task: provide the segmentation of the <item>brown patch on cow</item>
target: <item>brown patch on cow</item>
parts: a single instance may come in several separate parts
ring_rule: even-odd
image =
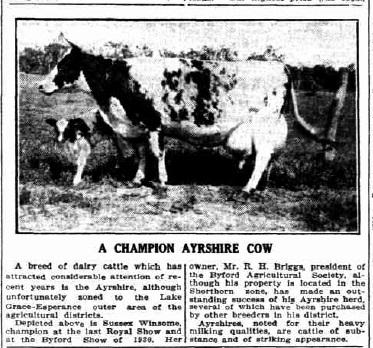
[[[188,112],[186,108],[184,107],[180,110],[179,115],[179,119],[182,120],[188,120]]]
[[[179,90],[174,98],[174,100],[176,104],[180,104],[181,103],[184,90],[182,89],[180,90]]]
[[[217,103],[218,91],[217,87],[218,81],[217,76],[212,74],[211,68],[205,66],[203,61],[192,60],[191,63],[195,69],[185,76],[185,79],[187,83],[193,82],[197,87],[196,106],[193,112],[194,123],[198,125],[213,125],[215,121],[221,115],[221,110],[217,108],[218,102]]]
[[[161,97],[162,102],[167,103],[168,97],[169,97],[169,93],[167,92],[165,92],[162,97],[162,99]]]
[[[184,65],[188,67],[190,67],[190,65],[188,61],[189,60],[183,59],[185,58],[180,58],[179,61]]]
[[[179,79],[181,75],[181,69],[176,70],[178,71],[174,71],[168,72],[170,71],[165,70],[163,74],[165,79],[161,81],[162,86],[167,86],[173,91],[177,91],[179,84]]]
[[[215,124],[222,114],[222,110],[219,105],[220,93],[226,93],[233,89],[237,83],[236,74],[227,74],[225,67],[219,68],[220,62],[193,60],[188,61],[180,58],[182,65],[180,69],[173,71],[164,70],[161,83],[164,93],[162,97],[162,101],[165,105],[165,110],[169,115],[172,121],[189,120],[199,126],[207,126]]]

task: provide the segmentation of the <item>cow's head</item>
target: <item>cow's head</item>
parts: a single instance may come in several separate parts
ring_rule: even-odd
[[[52,126],[55,130],[58,142],[62,142],[67,141],[74,142],[79,139],[83,137],[88,138],[90,134],[90,130],[89,128],[83,119],[79,118],[68,120],[64,118],[57,120],[50,118],[46,120],[46,123]]]
[[[65,40],[69,46],[68,50],[63,57],[46,77],[44,81],[39,85],[39,91],[47,95],[50,95],[65,88],[74,86],[88,92],[89,88],[83,74],[81,66],[82,50],[76,45],[72,43],[67,40]]]

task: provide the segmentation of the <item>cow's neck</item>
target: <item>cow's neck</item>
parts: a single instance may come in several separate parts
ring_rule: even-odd
[[[88,85],[93,95],[100,107],[105,107],[108,103],[111,95],[111,90],[108,79],[111,61],[103,58],[104,57],[97,57],[91,54],[83,53],[81,60],[81,68]]]
[[[130,74],[130,67],[126,61],[116,61],[88,54],[83,54],[82,59],[82,71],[95,99],[102,110],[108,110],[110,107],[110,98],[114,97],[118,99],[126,112],[127,117],[135,124],[143,123],[151,130],[155,129],[160,127],[161,118],[159,113],[154,109],[152,100],[148,99],[146,95],[140,92],[140,85]]]

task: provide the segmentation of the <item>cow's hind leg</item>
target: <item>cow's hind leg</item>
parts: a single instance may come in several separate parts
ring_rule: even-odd
[[[167,170],[166,172],[165,155],[165,150],[163,149],[160,154],[159,161],[158,169],[159,175],[159,179],[162,186],[163,186],[167,183],[168,179]]]
[[[273,165],[273,156],[271,156],[267,168],[262,175],[261,179],[259,181],[257,186],[257,190],[263,191],[264,190],[267,188],[267,184],[268,184],[271,172]]]
[[[262,177],[263,174],[269,163],[270,162],[272,153],[268,151],[258,151],[256,154],[254,170],[247,184],[243,189],[243,191],[249,194],[250,194],[256,190],[259,182]]]
[[[136,185],[141,185],[145,177],[146,163],[146,147],[144,143],[139,143],[133,145],[135,148],[136,153],[138,161],[138,168],[134,177],[133,182]]]
[[[244,169],[245,163],[249,156],[255,156],[255,164],[249,181],[243,189],[244,196],[251,193],[256,190],[259,182],[271,158],[272,153],[265,142],[263,140],[264,135],[260,133],[260,129],[261,124],[254,124],[251,122],[246,122],[237,127],[230,136],[227,141],[227,146],[232,152],[240,153],[243,157],[239,164],[239,169]]]

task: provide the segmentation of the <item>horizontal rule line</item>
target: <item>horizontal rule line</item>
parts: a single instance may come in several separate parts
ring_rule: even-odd
[[[278,7],[352,7],[350,6],[360,7],[364,5],[356,4],[339,4],[341,5],[335,4],[309,4],[311,5],[303,4],[294,5],[290,4],[200,4],[188,3],[188,6],[199,6],[220,7],[224,7],[222,6],[231,7],[260,7],[265,6],[269,7],[273,6]]]
[[[308,348],[362,348],[365,346],[319,346],[321,345],[315,346],[290,346],[286,345],[286,346],[277,345],[276,347],[297,348],[307,347]],[[105,348],[139,348],[139,346],[105,346]],[[7,348],[41,348],[38,346],[7,346]],[[51,348],[83,348],[80,346],[48,346]],[[242,348],[253,347],[257,347],[259,346],[254,346],[247,345],[243,346],[229,346],[229,348]],[[164,348],[164,346],[141,346],[141,348]],[[213,346],[202,346],[205,348],[221,348],[223,347]],[[182,346],[182,348],[194,348],[197,346]],[[102,346],[89,346],[89,348],[102,348]],[[273,346],[260,346],[260,348],[273,348]]]
[[[201,3],[189,3],[184,0],[184,3],[171,4],[157,3],[105,3],[79,2],[81,3],[67,2],[46,3],[40,2],[11,2],[10,5],[34,5],[57,6],[73,6],[75,5],[80,6],[85,5],[112,6],[177,6],[195,6],[224,7],[222,6],[231,7],[257,7],[259,6],[292,7],[351,7],[349,6],[359,7],[364,6],[361,4],[303,4],[296,4],[298,5],[290,4],[215,4],[211,3],[207,4]]]
[[[195,22],[269,22],[267,21],[276,22],[303,22],[312,20],[313,21],[322,22],[331,21],[336,22],[353,21],[357,22],[358,20],[351,18],[335,19],[331,18],[317,19],[296,19],[292,18],[282,19],[273,18],[255,19],[234,19],[230,18],[220,19],[202,18],[204,19],[192,18],[157,18],[153,19],[145,18],[133,18],[121,19],[109,17],[101,18],[94,17],[78,18],[74,17],[66,18],[59,17],[49,18],[23,17],[17,17],[16,21],[20,20],[23,21],[31,20],[48,21],[104,21],[125,22],[129,21],[136,22],[142,21],[151,22],[160,22],[165,21],[169,22],[178,21],[186,22],[190,21]],[[280,235],[285,234],[313,234],[320,234],[325,235],[325,232],[296,233],[294,232],[289,233],[276,233]],[[357,234],[355,231],[351,233],[344,233],[343,235],[353,234],[351,235]],[[230,233],[218,233],[223,234],[231,235],[231,231]],[[262,235],[264,232],[258,232],[256,233]],[[340,232],[333,232],[336,234],[341,235]],[[139,234],[130,232],[126,234]],[[153,233],[144,233],[147,234],[155,234]],[[124,233],[114,232],[120,234]],[[243,233],[247,235],[247,232]],[[194,234],[200,234],[199,232]],[[212,234],[210,233],[204,233],[207,234]],[[62,232],[57,234],[64,233]]]
[[[136,4],[130,3],[131,4],[115,3],[71,3],[67,2],[63,3],[49,3],[29,2],[11,2],[10,5],[36,5],[41,6],[39,5],[54,6],[75,6],[75,5],[79,6],[86,5],[91,6],[89,5],[102,6],[184,6],[186,5],[182,3],[180,4],[174,4],[152,3],[140,3]]]

